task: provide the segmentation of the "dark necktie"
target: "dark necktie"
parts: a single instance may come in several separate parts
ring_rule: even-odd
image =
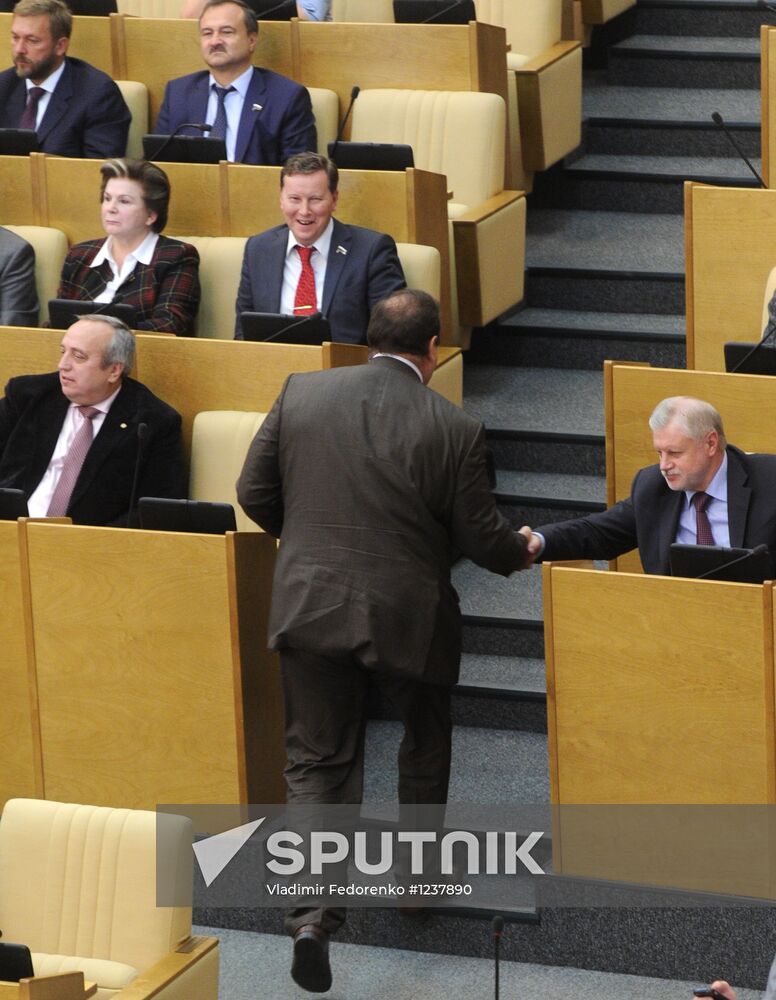
[[[80,427],[73,438],[70,448],[65,457],[60,477],[51,499],[47,512],[48,517],[60,517],[66,514],[75,485],[93,440],[93,429],[92,420],[101,411],[91,406],[78,406],[77,408],[84,418]]]
[[[700,491],[694,494],[691,501],[696,511],[696,543],[699,545],[715,545],[709,519],[706,513],[706,508],[711,498],[707,493]]]
[[[37,112],[39,101],[46,93],[45,89],[38,87],[33,87],[28,90],[27,101],[19,123],[19,128],[26,129],[35,130],[36,126]]]
[[[317,301],[314,272],[311,265],[311,256],[315,251],[315,247],[309,247],[295,246],[301,261],[302,268],[295,295],[294,308],[294,315],[313,315],[317,310]]]
[[[226,134],[227,120],[225,106],[225,100],[227,95],[236,90],[232,85],[226,88],[213,84],[213,87],[218,101],[216,114],[214,122],[209,134],[210,137],[225,139]]]

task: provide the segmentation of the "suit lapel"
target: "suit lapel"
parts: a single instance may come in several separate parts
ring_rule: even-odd
[[[745,532],[752,491],[746,484],[748,476],[733,449],[728,447],[728,466],[727,475],[728,497],[728,523],[730,538],[731,547],[742,547],[744,543]]]
[[[287,226],[281,226],[274,233],[275,238],[269,254],[267,256],[267,263],[270,274],[267,286],[271,291],[273,298],[267,310],[280,313],[289,230]]]
[[[57,124],[67,111],[73,96],[70,62],[66,58],[64,70],[60,79],[49,99],[48,105],[37,130],[39,142],[42,143],[48,135]]]
[[[658,521],[658,550],[661,566],[661,572],[665,574],[670,573],[670,546],[675,541],[678,528],[678,524],[685,495],[683,491],[672,491],[666,486],[664,495],[661,502],[661,509]]]
[[[58,376],[52,382],[52,389],[35,409],[34,457],[29,467],[29,476],[27,484],[30,494],[34,491],[48,468],[70,404],[68,400],[61,391]]]
[[[255,128],[261,128],[261,110],[254,110],[254,104],[263,107],[266,97],[266,88],[263,75],[255,68],[245,98],[238,128],[235,149],[235,162],[242,162],[246,154],[251,137]]]
[[[322,315],[327,316],[338,284],[346,267],[352,241],[349,227],[341,224],[335,219],[327,263],[321,309]]]
[[[186,120],[194,122],[206,122],[207,109],[209,97],[209,72],[205,71],[195,82],[189,93],[189,98],[187,103]]]

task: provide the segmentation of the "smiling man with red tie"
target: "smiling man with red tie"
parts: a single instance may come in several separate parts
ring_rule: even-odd
[[[386,235],[361,227],[343,224],[333,218],[338,202],[338,173],[336,164],[318,153],[302,153],[289,158],[281,172],[280,206],[286,223],[251,238],[246,245],[237,300],[236,339],[242,338],[240,316],[245,311],[307,316],[320,313],[330,322],[333,341],[364,343],[371,310],[376,303],[394,291],[406,287],[394,240]]]

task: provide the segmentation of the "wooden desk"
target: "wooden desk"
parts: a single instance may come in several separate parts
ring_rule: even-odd
[[[0,982],[0,1000],[84,1000],[95,995],[97,991],[97,984],[84,982],[83,972],[69,973],[21,980],[18,984],[14,983]]]

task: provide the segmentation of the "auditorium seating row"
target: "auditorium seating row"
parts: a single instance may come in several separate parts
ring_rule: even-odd
[[[200,256],[199,276],[202,294],[194,335],[205,338],[232,339],[234,335],[235,304],[246,237],[185,236],[177,237],[195,246]],[[37,291],[40,310],[39,321],[42,326],[48,319],[48,301],[57,296],[62,267],[68,248],[67,238],[61,230],[34,226],[6,226],[12,231],[29,242],[35,250]],[[399,242],[397,249],[408,286],[426,291],[438,300],[440,295],[440,256],[435,248]]]
[[[477,91],[497,93],[508,105],[505,176],[506,186],[527,187],[534,170],[545,168],[579,144],[581,113],[581,53],[578,42],[561,42],[560,0],[546,0],[548,12],[536,30],[522,32],[512,44],[512,58],[520,53],[518,76],[506,67],[507,37],[503,26],[472,21],[468,26],[371,24],[326,24],[307,22],[262,22],[254,62],[300,81],[313,90],[333,90],[339,98],[339,112],[344,115],[354,83],[365,89],[376,87]],[[149,123],[155,123],[167,80],[202,69],[197,29],[194,21],[128,17],[120,13],[109,18],[76,17],[69,51],[109,73],[115,80],[143,83],[149,91]],[[0,13],[0,33],[12,16]],[[136,96],[142,117],[142,95]]]
[[[87,528],[45,522],[18,529],[15,522],[0,522],[0,645],[4,652],[4,698],[0,709],[0,801],[20,794],[150,809],[157,802],[264,802],[283,801],[280,699],[274,656],[266,651],[266,621],[275,545],[238,511],[238,527],[254,529],[223,537]],[[192,498],[235,503],[235,484],[249,443],[289,373],[365,362],[367,350],[350,345],[298,346],[184,339],[140,334],[137,338],[137,362],[133,374],[181,413]],[[50,371],[55,365],[61,333],[53,330],[0,328],[0,385],[13,375]],[[444,348],[430,385],[460,403],[462,370],[460,350]],[[95,633],[113,637],[93,661]],[[84,600],[88,622],[74,612],[74,593]],[[119,693],[124,710],[117,716],[104,706],[115,704]]]
[[[436,248],[440,263],[440,299],[445,342],[466,343],[466,327],[482,325],[517,303],[523,296],[525,245],[525,197],[519,192],[503,191],[499,183],[503,106],[496,96],[483,94],[422,94],[399,91],[382,125],[383,134],[418,136],[418,145],[431,170],[412,169],[406,172],[342,171],[340,182],[339,219],[389,233],[398,242]],[[246,237],[282,222],[279,206],[279,168],[224,164],[216,165],[165,164],[173,188],[167,231],[173,235]],[[69,244],[100,236],[99,162],[32,155],[26,158],[0,156],[0,219],[5,224],[47,226],[64,231]],[[435,113],[452,123],[440,141],[431,142],[417,131]],[[215,323],[205,316],[205,329],[228,335],[230,322],[222,312]],[[492,137],[467,154],[466,142],[473,132]],[[364,94],[365,108],[374,107],[377,115],[384,93]],[[452,182],[457,198],[449,203],[447,186]]]

